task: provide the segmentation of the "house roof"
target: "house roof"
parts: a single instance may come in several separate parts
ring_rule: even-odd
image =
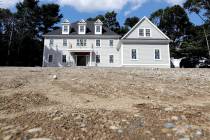
[[[85,35],[95,35],[95,21],[86,21],[86,33]],[[78,34],[78,23],[81,23],[78,21],[76,22],[71,24],[71,29],[69,35],[79,35],[81,34]],[[103,26],[102,31],[102,36],[105,35],[119,36],[118,34],[112,31],[108,28]],[[54,30],[44,35],[45,36],[58,35],[62,35],[62,29],[60,28],[56,30]],[[81,36],[85,36],[83,35],[81,35]],[[101,36],[100,34],[99,36]]]
[[[169,40],[171,39],[167,36],[155,25],[145,16],[140,20],[139,21],[139,22],[126,33],[122,38],[122,39],[126,39],[128,35],[136,29],[139,25],[140,24],[145,20],[146,20],[156,29],[165,37],[165,39]]]

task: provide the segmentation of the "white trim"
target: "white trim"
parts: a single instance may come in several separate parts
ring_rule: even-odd
[[[170,47],[168,43],[168,58],[170,60],[168,60],[171,67],[171,63],[170,52]]]
[[[81,34],[86,34],[86,25],[79,25],[79,28],[78,33]],[[80,30],[81,26],[84,26],[84,32],[81,32]]]
[[[141,38],[141,37],[144,38],[151,38],[152,36],[151,32],[151,28],[143,28],[139,27],[138,30],[138,37]],[[150,36],[146,36],[146,30],[149,29],[150,31]],[[144,33],[143,31],[144,35],[142,36],[140,36],[140,29],[143,29]]]
[[[145,37],[145,28],[143,28],[139,27],[138,30],[138,37],[140,38],[141,37]],[[143,36],[140,36],[140,29],[143,30]]]
[[[145,28],[145,37],[149,37],[148,38],[152,37],[152,29],[150,28]],[[150,31],[150,36],[146,36],[146,30],[149,29]]]
[[[161,61],[162,60],[162,56],[161,49],[159,48],[154,48],[153,50],[154,56],[154,60],[157,61]],[[155,56],[155,50],[159,50],[159,54],[160,56],[159,55],[160,59],[156,59]]]
[[[162,34],[166,39],[170,40],[171,39],[167,36],[155,25],[145,16],[138,22],[138,23],[125,34],[122,38],[123,39],[125,39],[129,33],[130,34],[143,20],[147,20],[150,24]]]
[[[102,25],[95,25],[95,32],[96,35],[101,34],[102,34]],[[99,26],[100,28],[100,32],[97,32],[97,28],[96,27]]]

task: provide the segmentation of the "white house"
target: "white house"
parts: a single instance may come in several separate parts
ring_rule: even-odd
[[[169,45],[170,39],[160,30],[146,17],[144,17],[124,36],[121,39],[120,36],[114,32],[103,26],[103,24],[100,20],[94,21],[86,21],[82,20],[78,22],[72,24],[66,19],[62,24],[62,28],[48,33],[44,35],[44,42],[43,65],[44,67],[85,66],[113,67],[142,67],[165,68],[170,68],[170,56]]]

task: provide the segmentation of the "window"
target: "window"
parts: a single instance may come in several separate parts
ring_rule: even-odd
[[[86,44],[87,40],[85,39],[77,39],[77,46],[87,46],[87,42]]]
[[[80,33],[84,33],[85,31],[85,26],[80,26]]]
[[[109,56],[109,61],[110,63],[114,63],[114,56],[112,55]]]
[[[63,39],[63,46],[67,46],[67,39]]]
[[[100,55],[96,55],[96,63],[100,63]]]
[[[50,41],[49,45],[53,45],[54,44],[54,40],[52,39],[50,39]]]
[[[155,60],[160,60],[160,50],[159,49],[155,49]]]
[[[100,40],[96,40],[96,47],[100,47]]]
[[[66,55],[62,55],[62,62],[65,63],[66,63]]]
[[[139,29],[139,35],[140,37],[144,37],[144,29]]]
[[[101,26],[96,26],[96,32],[99,33],[101,32]]]
[[[150,37],[151,36],[151,32],[150,29],[146,29],[146,37]]]
[[[109,45],[112,46],[113,46],[113,40],[110,40]]]
[[[52,63],[53,61],[53,55],[49,55],[48,60],[49,63]]]
[[[132,49],[131,52],[131,56],[133,60],[136,60],[137,58],[137,50],[136,49]]]
[[[68,26],[64,26],[64,32],[68,32]]]

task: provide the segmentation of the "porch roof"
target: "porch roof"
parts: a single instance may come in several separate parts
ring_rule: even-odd
[[[81,48],[79,49],[76,48],[72,49],[67,49],[71,52],[93,52],[93,49],[89,48]]]

